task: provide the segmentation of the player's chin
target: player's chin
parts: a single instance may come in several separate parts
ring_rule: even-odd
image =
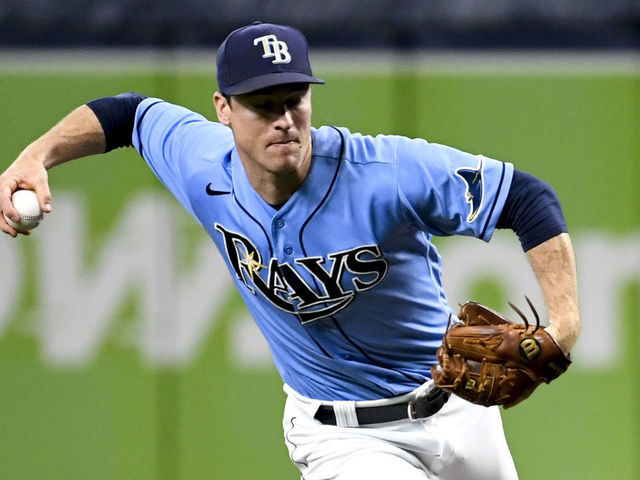
[[[290,170],[295,170],[299,167],[302,160],[301,149],[299,148],[281,148],[269,149],[268,162],[274,170],[279,170],[283,171]]]

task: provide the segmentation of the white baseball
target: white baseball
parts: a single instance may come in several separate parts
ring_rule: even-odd
[[[7,223],[16,230],[20,232],[26,232],[31,230],[38,226],[38,225],[43,218],[43,212],[42,212],[35,192],[31,190],[18,190],[13,193],[12,198],[13,207],[16,209],[20,216],[20,222],[15,222],[5,215],[4,217]]]

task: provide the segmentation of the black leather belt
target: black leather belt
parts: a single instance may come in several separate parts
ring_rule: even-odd
[[[384,423],[408,419],[415,420],[428,417],[439,411],[449,399],[450,393],[436,388],[428,394],[419,398],[395,404],[379,406],[356,407],[356,414],[359,425],[364,425]],[[332,405],[321,405],[313,417],[324,425],[337,425],[336,416]]]

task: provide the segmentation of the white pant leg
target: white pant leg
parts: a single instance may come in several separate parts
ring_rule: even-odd
[[[428,436],[434,435],[443,440],[446,448],[438,459],[423,458],[431,472],[436,473],[438,480],[517,480],[518,478],[514,463],[505,438],[499,407],[485,407],[473,404],[453,395],[439,413],[422,421]]]
[[[386,480],[390,478],[399,478],[409,480],[516,480],[517,476],[504,436],[498,409],[479,407],[453,396],[439,413],[427,419],[414,422],[407,420],[371,426],[349,428],[321,424],[312,418],[321,402],[302,397],[286,387],[288,396],[283,423],[286,444],[291,458],[301,471],[303,480]]]
[[[358,453],[353,455],[345,462],[342,470],[335,478],[335,480],[426,480],[436,478],[431,476],[421,468],[417,468],[409,462],[401,457],[396,455],[384,453],[377,451]]]

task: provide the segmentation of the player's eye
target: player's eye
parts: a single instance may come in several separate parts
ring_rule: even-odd
[[[260,110],[267,111],[272,109],[273,108],[273,104],[270,102],[261,102],[263,103],[258,103],[253,105],[253,108]]]
[[[301,103],[302,99],[299,97],[295,97],[297,98],[290,99],[286,102],[286,106],[290,109],[298,107]]]

